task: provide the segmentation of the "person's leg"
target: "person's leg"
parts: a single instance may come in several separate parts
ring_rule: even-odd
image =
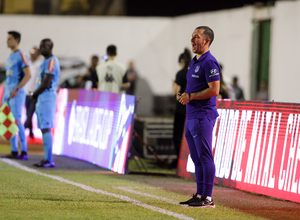
[[[185,114],[181,114],[177,112],[176,111],[174,116],[173,133],[173,141],[174,145],[175,153],[177,157],[170,165],[170,168],[177,168],[179,157],[181,144],[184,128],[185,118]]]
[[[24,124],[25,128],[29,128],[29,117],[28,117],[30,105],[30,101],[31,101],[29,97],[29,96],[26,95],[26,100],[25,104],[26,110],[26,120]]]
[[[22,154],[27,154],[27,141],[25,133],[25,129],[24,124],[21,123],[21,117],[22,113],[25,103],[26,97],[25,92],[24,90],[20,90],[18,95],[11,100],[14,100],[16,109],[16,115],[15,117],[16,123],[19,129],[19,139],[21,147]]]
[[[29,134],[30,137],[33,138],[32,123],[32,118],[35,111],[35,103],[34,103],[30,100],[29,96],[26,96],[26,116],[27,116],[24,126],[25,124],[25,128],[29,128],[30,133]]]
[[[212,152],[212,134],[215,121],[216,120],[211,120],[207,118],[203,118],[198,121],[199,132],[196,138],[195,137],[195,142],[198,154],[199,160],[200,160],[202,165],[203,183],[203,196],[207,196],[211,197],[212,195],[212,191],[214,183],[215,171],[215,166],[213,157]]]
[[[36,111],[37,119],[38,127],[42,132],[43,120],[43,116],[42,107],[40,106],[42,106],[38,101],[35,106],[36,106]],[[41,161],[41,162],[33,164],[34,166],[38,166],[38,167],[44,163],[47,159],[47,153],[46,155],[47,150],[44,143],[43,142],[44,156],[44,160]]]
[[[18,154],[18,139],[16,134],[15,136],[10,139],[11,147],[12,154]]]
[[[53,168],[55,167],[55,163],[53,161],[52,151],[53,139],[51,129],[41,129],[43,138],[44,156],[44,160],[40,161],[39,163],[33,164],[34,166],[48,168]]]
[[[44,120],[43,115],[39,110],[38,106],[37,105],[36,114],[37,112],[38,121],[38,125],[42,132],[43,140],[44,155],[44,159],[38,163],[32,165],[39,167],[55,167],[55,165],[53,161],[52,150],[53,142],[53,138],[52,133],[50,127],[49,129],[45,128],[41,129],[41,127],[45,126],[46,123],[47,125],[47,121]]]
[[[24,125],[20,122],[21,123],[17,123],[17,125],[19,129],[19,140],[21,145],[21,149],[22,153],[27,153],[27,141],[25,133],[25,129]]]
[[[179,157],[180,150],[183,133],[184,129],[185,119],[185,114],[175,113],[174,118],[173,138],[173,139],[175,150],[177,157]]]
[[[215,167],[212,152],[212,133],[214,125],[214,121],[207,118],[198,119],[198,123],[197,130],[194,135],[192,132],[194,139],[198,154],[199,159],[202,165],[202,178],[203,176],[202,194],[201,198],[192,203],[187,204],[192,207],[215,208],[215,207],[212,197],[211,199],[214,181],[215,171]]]
[[[21,117],[24,105],[25,105],[25,92],[24,90],[20,90],[18,94],[18,95],[11,99],[8,103],[11,109],[11,111],[15,119],[15,121],[19,129],[19,142],[20,140],[22,154],[20,155],[26,154],[27,156],[27,142],[25,134],[25,130],[24,126],[21,122]],[[11,140],[12,150],[13,151],[18,151],[18,145],[17,136],[16,136]],[[24,158],[27,159],[29,158]]]
[[[39,163],[33,165],[40,167],[55,167],[55,165],[53,161],[52,149],[53,143],[53,138],[51,130],[52,127],[54,127],[54,121],[56,106],[56,99],[51,99],[53,100],[48,100],[38,101],[38,102],[36,106],[36,111],[38,118],[38,125],[42,132],[43,138],[44,156],[44,160]]]
[[[45,155],[45,160],[47,160],[49,162],[53,162],[52,148],[53,144],[53,137],[52,133],[50,129],[42,129],[43,143]]]
[[[197,194],[199,195],[203,195],[203,169],[199,154],[195,140],[199,138],[200,134],[198,126],[198,121],[197,119],[193,120],[186,120],[186,124],[185,134],[189,149],[192,160],[194,162],[195,168],[195,172],[197,187]]]
[[[190,155],[195,166],[195,171],[197,187],[197,191],[193,196],[192,198],[186,201],[178,203],[181,205],[188,205],[192,204],[201,200],[201,196],[203,193],[203,177],[202,166],[199,158],[198,155],[197,149],[195,144],[193,134],[196,128],[195,129],[195,125],[197,125],[196,120],[186,120],[185,125],[185,135],[188,145],[190,151]]]

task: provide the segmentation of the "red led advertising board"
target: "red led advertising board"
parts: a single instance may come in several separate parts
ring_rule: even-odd
[[[215,184],[227,186],[247,191],[292,201],[296,202],[300,202],[300,128],[300,104],[292,103],[265,102],[249,101],[217,100],[217,105],[219,116],[216,121],[213,133],[213,140],[212,147],[216,169],[215,178]],[[188,178],[195,178],[194,171],[194,165],[190,158],[188,146],[184,136],[182,143],[177,173],[180,176]]]

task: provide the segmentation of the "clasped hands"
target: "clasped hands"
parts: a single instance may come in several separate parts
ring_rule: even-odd
[[[185,105],[190,102],[189,99],[189,95],[186,93],[185,92],[181,94],[179,91],[176,96],[177,101],[184,105]]]
[[[29,96],[30,100],[34,103],[37,103],[37,98],[34,94],[34,92],[29,92]]]

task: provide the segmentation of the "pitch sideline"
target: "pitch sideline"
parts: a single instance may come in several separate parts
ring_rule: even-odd
[[[134,190],[130,187],[117,187],[117,188],[122,190],[128,192],[135,194],[144,196],[160,200],[173,204],[178,205],[178,201],[177,201],[170,199],[158,196],[152,194],[144,193]]]
[[[63,178],[58,176],[46,174],[31,168],[27,167],[9,159],[1,158],[0,160],[10,165],[28,172],[54,179],[64,183],[71,184],[71,185],[79,187],[85,190],[105,195],[114,197],[139,206],[164,214],[180,219],[187,220],[194,220],[193,218],[180,214],[170,211],[157,207],[146,204],[134,199],[132,199],[129,197],[112,193],[102,190],[93,188],[89,186],[75,182]]]

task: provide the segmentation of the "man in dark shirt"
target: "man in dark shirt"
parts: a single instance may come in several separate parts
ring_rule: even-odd
[[[238,79],[237,77],[233,77],[232,86],[234,90],[236,96],[236,100],[244,100],[244,96],[243,91],[238,85]]]
[[[185,105],[180,104],[182,103],[177,102],[176,105],[174,117],[173,136],[173,140],[175,151],[177,158],[177,159],[172,162],[169,167],[170,168],[177,168],[178,161],[183,133],[186,114],[186,109]],[[186,48],[183,53],[179,55],[178,61],[180,68],[182,69],[177,72],[175,80],[173,83],[173,94],[176,95],[180,92],[180,94],[184,93],[186,89],[186,82],[187,84],[186,75],[188,70],[189,64],[191,60],[191,56],[190,51]]]
[[[98,67],[99,60],[98,56],[94,55],[91,59],[91,65],[87,72],[83,75],[78,77],[77,82],[79,84],[81,84],[83,82],[86,84],[87,82],[91,82],[92,83],[92,87],[91,88],[97,89],[98,79],[97,73],[96,70],[97,65]],[[86,89],[86,85],[84,86]]]

